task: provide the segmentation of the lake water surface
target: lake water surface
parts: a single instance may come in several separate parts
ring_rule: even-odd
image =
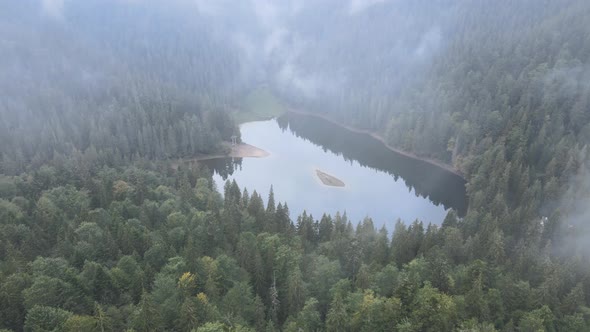
[[[265,158],[228,158],[206,161],[207,165],[215,171],[214,179],[218,189],[222,192],[225,179],[235,179],[241,188],[246,187],[251,194],[254,189],[266,199],[272,184],[276,201],[287,202],[291,213],[291,218],[295,218],[305,210],[317,219],[324,213],[334,214],[338,211],[347,213],[348,218],[355,223],[367,216],[372,218],[376,226],[387,225],[389,230],[393,230],[394,223],[399,218],[408,223],[418,219],[428,223],[441,224],[449,209],[454,208],[461,216],[465,213],[467,206],[465,182],[461,177],[426,162],[407,157],[387,149],[383,143],[366,134],[353,132],[325,120],[306,115],[290,113],[275,120],[245,123],[241,127],[242,141],[268,151],[271,155]],[[344,188],[324,186],[315,173],[316,168],[336,177],[346,183]]]

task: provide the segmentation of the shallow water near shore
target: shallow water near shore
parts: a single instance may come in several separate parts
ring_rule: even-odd
[[[246,123],[240,126],[243,141],[270,153],[266,158],[225,158],[203,161],[207,166],[215,171],[214,178],[217,188],[222,190],[225,179],[235,179],[241,187],[246,187],[250,193],[255,189],[266,200],[272,184],[275,195],[275,200],[288,203],[292,218],[296,218],[305,209],[317,219],[324,213],[334,214],[338,211],[347,213],[348,219],[355,223],[367,216],[372,218],[376,226],[387,225],[390,232],[398,217],[410,224],[415,218],[428,223],[441,224],[449,209],[453,208],[461,215],[465,213],[467,206],[464,180],[457,175],[423,161],[411,158],[387,149],[384,144],[367,134],[353,132],[328,121],[307,115],[289,113],[277,119]],[[332,187],[323,185],[317,178],[316,170],[320,170],[345,182],[345,187]]]

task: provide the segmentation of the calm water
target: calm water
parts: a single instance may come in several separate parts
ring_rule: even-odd
[[[425,162],[409,158],[389,150],[379,141],[366,134],[355,133],[324,120],[304,115],[290,113],[276,120],[246,123],[241,126],[242,140],[272,154],[266,158],[229,158],[207,161],[207,165],[215,171],[214,179],[218,188],[222,191],[225,179],[235,179],[241,187],[247,187],[250,193],[255,190],[261,194],[265,200],[272,184],[276,201],[288,202],[293,219],[305,210],[317,219],[324,213],[346,212],[350,220],[357,222],[370,215],[378,228],[385,223],[391,231],[395,221],[399,218],[409,223],[416,219],[437,224],[441,223],[450,207],[464,215],[467,206],[465,183],[460,177]],[[343,188],[324,186],[316,176],[315,169],[319,169],[342,180],[347,185]]]

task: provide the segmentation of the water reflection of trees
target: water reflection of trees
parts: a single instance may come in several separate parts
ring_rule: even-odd
[[[382,171],[392,175],[397,182],[401,177],[409,191],[414,190],[416,195],[427,198],[437,205],[442,204],[446,209],[453,208],[461,215],[466,214],[467,204],[465,181],[460,177],[434,165],[396,153],[386,148],[384,144],[366,134],[355,133],[322,119],[299,114],[290,113],[283,116],[277,120],[279,127],[284,131],[289,130],[298,137],[302,138],[320,147],[325,151],[330,151],[341,156],[347,161],[351,162],[356,161],[362,166]]]
[[[218,159],[213,159],[202,161],[202,163],[208,167],[208,168],[221,176],[224,181],[236,171],[242,169],[242,164],[243,158],[216,158]]]

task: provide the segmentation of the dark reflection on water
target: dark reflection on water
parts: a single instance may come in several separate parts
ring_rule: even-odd
[[[440,224],[449,209],[454,209],[461,215],[465,214],[467,207],[465,182],[461,177],[426,162],[414,159],[389,150],[385,145],[369,135],[353,132],[325,120],[305,115],[290,113],[276,120],[247,123],[241,126],[242,140],[270,152],[270,156],[266,158],[224,158],[205,161],[206,165],[215,172],[214,178],[218,188],[222,190],[224,179],[235,179],[240,186],[257,191],[265,198],[268,194],[270,186],[274,186],[275,200],[288,202],[293,218],[305,210],[317,217],[324,213],[333,213],[346,211],[350,219],[356,222],[368,215],[374,219],[376,226],[391,224],[398,218],[410,223],[415,219]],[[340,179],[346,184],[345,188],[324,187],[315,176],[315,169],[319,169]]]
[[[284,131],[290,130],[297,136],[305,139],[321,147],[325,152],[330,151],[341,156],[348,161],[353,160],[364,166],[382,171],[391,174],[397,182],[400,177],[408,188],[412,189],[419,195],[429,199],[436,204],[443,204],[446,209],[452,208],[457,211],[460,216],[464,216],[467,210],[466,183],[464,179],[457,175],[424,161],[408,157],[390,150],[381,142],[367,134],[353,132],[328,121],[306,115],[294,113],[289,113],[277,119],[279,127]]]
[[[234,172],[242,169],[243,158],[218,158],[216,159],[211,159],[202,161],[202,163],[206,165],[209,169],[213,171],[220,176],[223,180],[227,180],[230,176],[234,174]]]

